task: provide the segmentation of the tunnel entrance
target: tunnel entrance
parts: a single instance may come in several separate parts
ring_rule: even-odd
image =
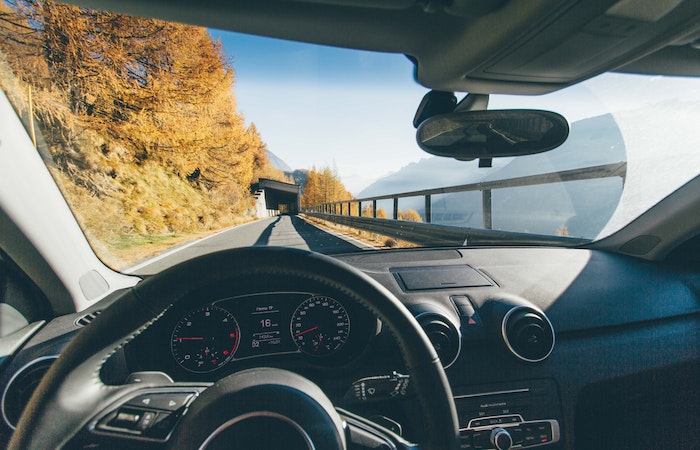
[[[258,182],[251,185],[251,189],[258,200],[257,208],[259,217],[270,216],[280,214],[298,214],[300,210],[300,200],[301,186],[294,184],[264,178],[260,178]]]

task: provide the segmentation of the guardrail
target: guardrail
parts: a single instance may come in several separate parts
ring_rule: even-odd
[[[302,209],[305,214],[333,222],[424,245],[463,245],[467,241],[470,245],[485,244],[493,244],[507,240],[512,243],[567,244],[576,245],[587,240],[564,237],[556,237],[492,230],[492,191],[498,189],[614,177],[620,177],[624,185],[626,170],[626,162],[616,163],[542,174],[438,188],[326,203]],[[482,203],[483,229],[438,225],[432,224],[432,195],[465,192],[482,191]],[[424,196],[425,212],[423,217],[424,223],[402,221],[398,220],[398,199],[403,198]],[[393,200],[393,220],[376,218],[378,200]],[[362,217],[363,203],[371,202],[373,217]],[[357,215],[351,215],[353,204],[357,204]]]
[[[588,240],[568,237],[550,236],[494,230],[486,230],[462,227],[457,227],[417,222],[412,222],[388,219],[336,215],[320,213],[307,212],[303,215],[314,217],[334,223],[368,231],[417,244],[423,246],[440,246],[497,245],[506,241],[511,245],[541,245],[574,246],[588,242]]]

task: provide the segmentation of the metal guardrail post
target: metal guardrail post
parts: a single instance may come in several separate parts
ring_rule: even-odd
[[[362,201],[359,201],[358,204],[358,217],[361,217],[362,215]]]
[[[399,200],[398,197],[394,197],[393,200],[393,216],[392,216],[394,220],[398,220],[398,204]]]
[[[377,202],[378,201],[374,200],[372,201],[373,217],[374,218],[378,217],[377,216]]]
[[[425,222],[427,223],[431,223],[432,221],[432,212],[431,199],[431,195],[429,195],[431,194],[425,195]]]
[[[488,230],[492,229],[492,193],[491,189],[484,189],[482,192],[482,203],[483,225],[484,229]]]

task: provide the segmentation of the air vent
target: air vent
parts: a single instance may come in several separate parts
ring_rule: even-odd
[[[431,313],[423,313],[416,316],[418,321],[433,345],[441,361],[444,368],[447,368],[453,364],[459,355],[461,347],[461,334],[458,328],[455,327],[450,320],[440,314],[429,312]]]
[[[21,368],[13,377],[4,392],[2,398],[2,415],[7,424],[14,430],[20,417],[33,393],[44,375],[57,358],[57,356],[47,356],[33,361]]]
[[[540,362],[547,358],[554,348],[555,340],[554,330],[549,320],[542,311],[528,306],[518,306],[511,309],[505,316],[502,323],[502,332],[505,343],[509,350],[518,358],[527,362]]]
[[[88,313],[81,317],[75,321],[75,324],[80,327],[84,327],[88,325],[90,323],[100,314],[102,314],[100,310],[89,313]]]

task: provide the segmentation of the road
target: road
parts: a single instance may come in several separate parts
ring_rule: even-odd
[[[186,260],[209,253],[221,250],[241,247],[256,246],[281,246],[305,249],[323,253],[340,253],[357,251],[371,246],[336,233],[325,231],[297,216],[279,216],[271,218],[263,219],[236,227],[176,248],[127,269],[127,273],[138,275],[144,275],[153,274]]]

